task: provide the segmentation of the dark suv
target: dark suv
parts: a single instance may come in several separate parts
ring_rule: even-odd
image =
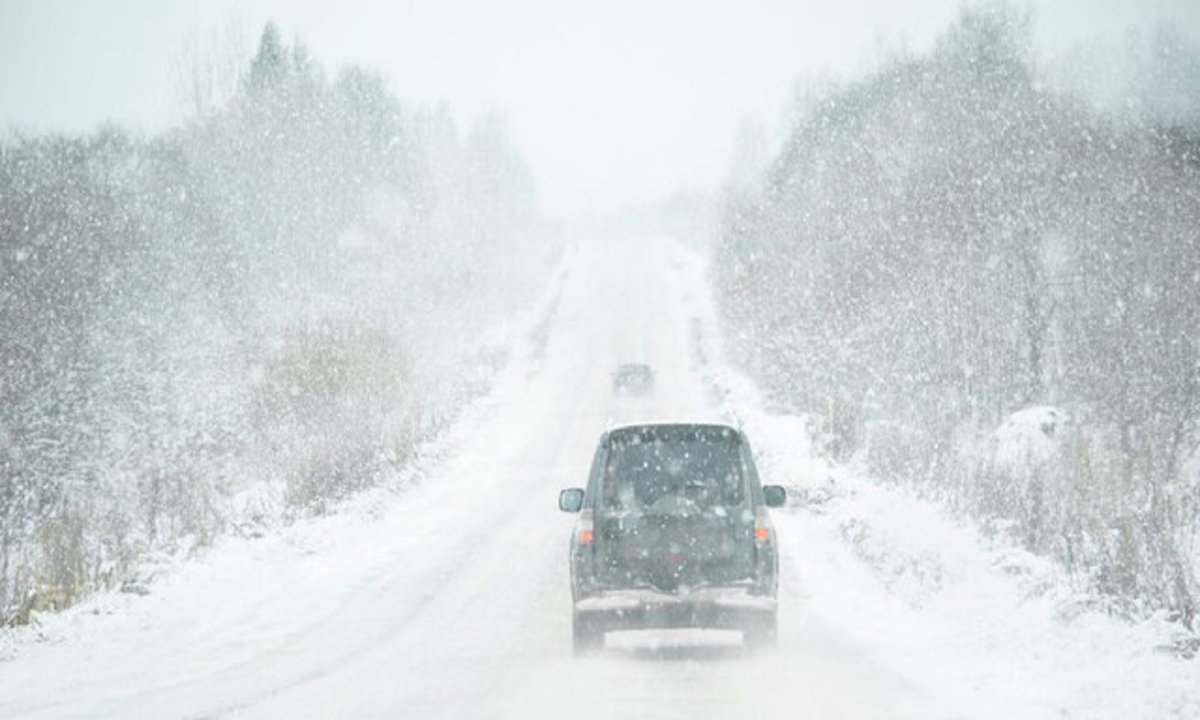
[[[643,363],[626,363],[619,366],[612,374],[612,385],[614,394],[623,396],[644,397],[654,394],[655,384],[655,375],[651,366]]]
[[[747,646],[768,645],[775,637],[778,562],[775,532],[766,508],[782,506],[786,496],[782,486],[760,486],[749,444],[741,430],[721,424],[655,424],[620,427],[603,434],[596,450],[586,489],[572,488],[560,492],[559,509],[581,513],[570,544],[571,585],[574,602],[574,646],[577,654],[602,647],[606,630],[693,627],[741,630]]]

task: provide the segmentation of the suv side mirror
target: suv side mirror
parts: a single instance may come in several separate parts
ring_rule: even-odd
[[[782,486],[776,485],[767,485],[762,487],[764,498],[765,506],[772,508],[782,507],[786,501],[786,490]]]
[[[560,511],[575,513],[581,511],[584,497],[584,490],[580,488],[568,488],[560,491],[558,503]]]

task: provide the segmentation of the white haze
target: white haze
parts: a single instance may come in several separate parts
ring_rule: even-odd
[[[179,122],[186,106],[180,99],[178,66],[188,48],[225,54],[232,43],[249,58],[263,23],[274,18],[288,41],[296,35],[327,68],[353,63],[385,71],[397,96],[414,102],[447,102],[459,119],[492,109],[504,110],[533,171],[544,211],[565,214],[657,200],[681,190],[712,190],[726,173],[737,129],[747,117],[762,123],[773,140],[785,133],[793,85],[799,79],[854,76],[872,65],[882,48],[924,51],[957,13],[961,0],[797,2],[786,0],[565,3],[552,0],[413,2],[355,1],[330,4],[310,1],[262,0],[193,3],[141,0],[24,2],[1,0],[0,9],[0,127],[82,131],[108,120],[154,132]],[[1190,0],[1036,0],[1037,44],[1052,59],[1078,47],[1122,48],[1130,31],[1147,32],[1162,20],[1200,36],[1200,5]]]
[[[0,2],[0,717],[565,717],[1200,718],[1200,195],[1200,24],[1196,2],[1037,0],[1030,19],[1015,0],[883,2],[434,2]],[[788,504],[770,511],[780,542],[779,647],[746,654],[737,632],[609,633],[598,656],[573,659],[567,542],[576,520],[553,506],[557,489],[584,484],[598,434],[620,422],[721,419],[747,431],[764,479],[787,487]],[[613,369],[648,361],[657,379],[645,397],[614,392]]]

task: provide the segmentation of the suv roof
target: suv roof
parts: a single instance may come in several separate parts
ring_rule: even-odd
[[[660,435],[664,437],[668,437],[676,433],[681,435],[691,432],[700,433],[704,432],[721,433],[730,433],[740,440],[742,436],[740,429],[724,423],[710,422],[680,423],[654,422],[635,423],[613,426],[605,434],[606,438],[614,435],[631,434],[642,434],[646,436]]]

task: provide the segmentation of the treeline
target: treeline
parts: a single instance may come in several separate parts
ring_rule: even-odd
[[[1095,112],[1082,102],[1048,91],[1030,61],[1030,20],[1002,2],[967,7],[926,57],[892,57],[867,78],[819,93],[801,108],[789,137],[759,183],[730,185],[715,267],[732,352],[786,408],[820,417],[827,452],[863,461],[875,477],[909,484],[1062,563],[1077,587],[1131,615],[1166,608],[1190,624],[1200,601],[1195,548],[1200,537],[1200,483],[1196,478],[1197,418],[1200,413],[1200,122],[1165,124]],[[1068,420],[1041,425],[1050,457],[1009,458],[996,431],[1017,411],[1042,405]]]
[[[63,607],[93,589],[128,583],[148,553],[184,549],[233,530],[313,511],[384,476],[481,386],[502,358],[478,338],[531,300],[544,274],[547,254],[535,241],[533,183],[501,117],[482,117],[461,135],[447,111],[409,108],[392,94],[381,76],[351,66],[330,77],[299,43],[287,45],[269,24],[233,98],[176,130],[146,139],[111,126],[85,137],[11,135],[0,143],[0,625],[25,622],[34,611]]]

